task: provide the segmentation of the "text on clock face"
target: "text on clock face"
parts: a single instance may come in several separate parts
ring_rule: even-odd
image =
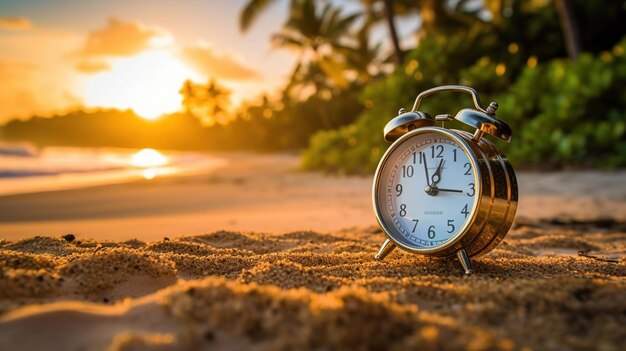
[[[383,182],[386,186],[387,214],[405,241],[412,246],[431,247],[442,244],[459,234],[471,217],[477,196],[476,180],[474,166],[461,146],[454,141],[438,134],[429,133],[416,136],[406,141],[391,154],[383,171]]]

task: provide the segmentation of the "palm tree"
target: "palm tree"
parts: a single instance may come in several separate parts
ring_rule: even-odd
[[[394,1],[390,0],[383,0],[384,4],[384,17],[386,20],[394,50],[397,62],[401,64],[403,61],[403,52],[400,46],[396,28],[394,21],[394,12],[399,11],[406,14],[413,5],[411,0]],[[239,20],[240,30],[243,32],[247,31],[262,12],[267,10],[269,6],[277,2],[277,0],[248,0],[241,13]],[[361,0],[364,6],[371,9],[378,0]]]
[[[212,125],[216,123],[226,123],[231,119],[227,109],[230,107],[230,96],[231,92],[227,89],[222,87],[213,79],[205,85],[201,84],[196,84],[187,79],[184,83],[179,93],[183,96],[183,106],[186,111],[200,119],[205,125]]]
[[[294,50],[299,54],[298,62],[292,74],[293,79],[291,85],[312,85],[317,96],[334,87],[344,87],[346,83],[342,68],[345,64],[345,59],[341,56],[343,52],[351,49],[352,40],[349,36],[349,30],[360,14],[353,14],[343,17],[340,10],[334,7],[330,3],[326,3],[321,11],[317,11],[315,0],[292,0],[289,18],[280,31],[272,36],[272,44],[278,48]]]
[[[276,48],[295,50],[298,54],[298,61],[292,73],[290,82],[285,89],[286,94],[298,93],[301,98],[307,94],[311,94],[318,100],[328,100],[338,89],[347,87],[349,81],[345,75],[347,66],[347,61],[343,55],[347,51],[351,50],[353,42],[349,36],[350,29],[360,14],[352,14],[344,17],[339,9],[334,7],[329,3],[325,3],[319,12],[315,0],[291,0],[289,18],[280,31],[272,36],[272,43]],[[319,104],[320,116],[325,127],[333,127],[323,104]]]
[[[404,52],[400,46],[400,42],[395,23],[395,20],[398,15],[402,16],[410,14],[415,14],[417,9],[417,4],[416,0],[359,0],[366,9],[367,14],[370,21],[375,22],[384,21],[387,27],[394,53],[396,63],[402,64],[404,60]]]
[[[353,35],[353,39],[354,43],[348,48],[343,47],[336,50],[343,55],[345,61],[344,70],[349,71],[354,77],[355,81],[361,84],[367,83],[372,77],[372,69],[379,66],[381,55],[382,43],[372,43],[370,34],[370,28],[374,23],[369,15],[362,25]]]

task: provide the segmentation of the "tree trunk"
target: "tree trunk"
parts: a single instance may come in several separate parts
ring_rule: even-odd
[[[581,51],[581,44],[578,30],[578,26],[570,0],[556,0],[555,3],[563,34],[568,55],[574,61],[579,55]]]
[[[403,53],[400,47],[399,41],[396,29],[394,22],[393,1],[391,0],[384,0],[385,14],[395,54],[396,60],[399,65],[403,63]]]

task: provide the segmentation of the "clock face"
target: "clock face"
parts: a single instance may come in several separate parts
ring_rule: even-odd
[[[411,249],[436,249],[450,242],[465,232],[468,222],[472,220],[481,189],[474,163],[470,159],[463,145],[446,134],[432,131],[421,132],[402,139],[387,153],[384,161],[380,166],[374,195],[379,218],[387,232],[398,242]]]

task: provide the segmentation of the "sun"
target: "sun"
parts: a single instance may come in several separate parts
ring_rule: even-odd
[[[199,80],[198,74],[172,53],[165,50],[152,50],[132,57],[114,60],[110,64],[111,69],[89,77],[85,83],[84,96],[85,105],[91,107],[110,107],[122,109],[132,109],[143,118],[150,119],[155,119],[164,114],[178,111],[181,107],[182,98],[178,92],[186,79]]]
[[[132,155],[130,160],[130,164],[136,167],[143,168],[163,166],[169,164],[169,159],[161,154],[161,153],[153,149],[146,148],[139,151]]]

